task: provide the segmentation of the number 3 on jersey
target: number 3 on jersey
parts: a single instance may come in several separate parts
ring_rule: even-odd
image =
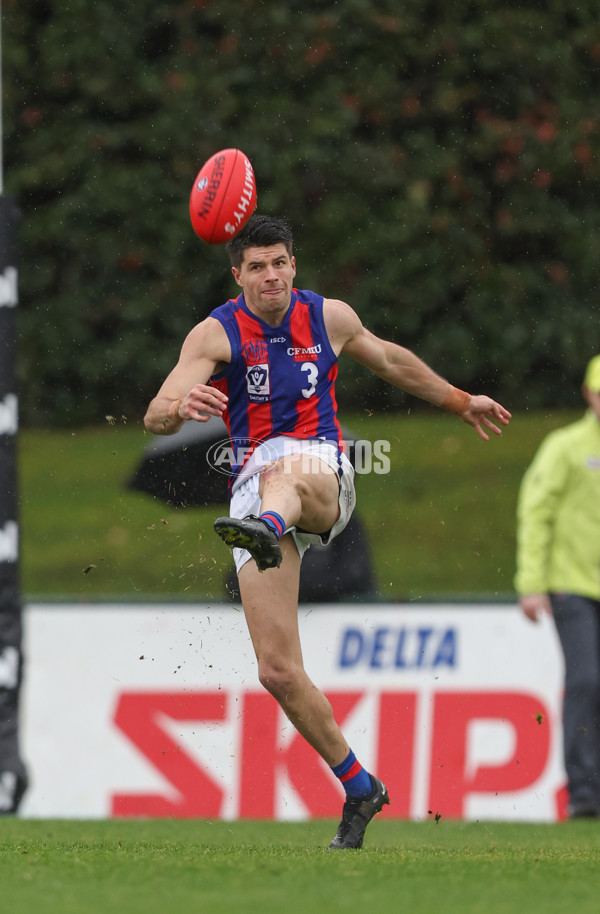
[[[307,379],[308,387],[302,389],[302,395],[307,399],[311,397],[315,392],[318,380],[318,367],[312,362],[304,362],[301,366],[301,370],[307,373]]]

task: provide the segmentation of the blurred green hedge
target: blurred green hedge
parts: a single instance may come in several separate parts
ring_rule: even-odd
[[[598,313],[599,260],[600,28],[597,3],[585,0],[404,1],[306,0],[297,7],[257,0],[132,0],[122,5],[113,0],[3,0],[5,186],[22,210],[19,327],[23,422],[31,424],[81,424],[109,415],[138,418],[176,360],[182,339],[195,322],[235,291],[223,250],[203,245],[192,233],[187,210],[191,182],[204,160],[217,149],[239,145],[252,160],[257,176],[260,211],[287,216],[295,226],[299,285],[350,301],[371,329],[410,347],[457,385],[498,396],[512,409],[576,404],[584,362],[600,348]],[[341,374],[339,401],[385,410],[408,402],[362,369],[347,364]]]

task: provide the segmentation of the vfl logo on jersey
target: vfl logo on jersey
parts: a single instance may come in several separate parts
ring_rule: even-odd
[[[248,365],[246,376],[249,402],[260,403],[264,403],[269,399],[270,395],[269,368],[268,364]]]
[[[268,353],[267,341],[257,338],[245,341],[241,347],[242,355],[247,366],[246,375],[248,395],[250,402],[263,403],[269,399],[270,391]]]

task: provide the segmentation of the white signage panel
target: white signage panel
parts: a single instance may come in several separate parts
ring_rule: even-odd
[[[185,817],[302,819],[313,816],[339,816],[342,793],[332,774],[290,726],[274,700],[258,684],[254,655],[241,610],[228,605],[33,605],[25,608],[25,679],[22,695],[22,743],[33,783],[20,808],[24,817],[180,816]],[[447,818],[554,821],[564,809],[564,775],[561,744],[562,658],[552,620],[530,624],[515,606],[360,605],[300,607],[299,618],[306,671],[326,694],[357,758],[386,782],[393,802],[383,815],[417,819],[440,815]]]

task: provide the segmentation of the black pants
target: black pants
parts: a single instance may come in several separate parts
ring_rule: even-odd
[[[600,812],[600,601],[571,594],[550,594],[554,619],[565,659],[565,690],[563,711],[564,755],[571,807],[588,806],[596,807]]]

